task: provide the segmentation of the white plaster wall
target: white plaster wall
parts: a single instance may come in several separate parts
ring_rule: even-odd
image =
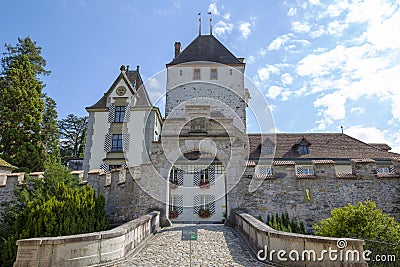
[[[352,173],[352,170],[351,165],[335,165],[335,172],[338,173]]]
[[[106,156],[106,152],[104,150],[104,146],[105,136],[108,132],[109,127],[108,116],[108,112],[106,111],[102,112],[98,111],[94,113],[94,120],[93,129],[94,129],[92,137],[92,146],[90,150],[89,170],[99,169],[101,164],[103,164],[103,160]]]
[[[132,94],[128,87],[128,86],[123,79],[120,79],[119,81],[110,93],[109,95],[109,99],[113,99],[115,96],[115,98],[132,97]],[[122,96],[117,95],[116,90],[119,86],[124,86],[126,89],[126,93]]]
[[[142,163],[148,162],[147,154],[145,144],[145,120],[147,116],[148,111],[142,110],[131,110],[130,120],[127,124],[128,133],[130,134],[130,143],[129,150],[125,154],[128,166],[133,166],[138,165]]]
[[[184,64],[176,66],[172,66],[167,69],[167,91],[179,85],[195,81],[201,81],[213,83],[216,83],[220,85],[234,90],[238,94],[242,97],[244,96],[244,68],[239,66],[232,67],[220,64],[214,63],[200,63],[198,64]],[[193,69],[200,69],[200,80],[193,80]],[[211,78],[211,69],[217,68],[217,78],[219,79],[213,80]],[[230,75],[230,69],[232,69],[232,75]]]

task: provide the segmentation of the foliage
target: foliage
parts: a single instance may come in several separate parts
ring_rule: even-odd
[[[60,130],[61,139],[60,143],[61,155],[63,158],[70,157],[81,157],[84,151],[86,133],[88,118],[87,116],[79,117],[73,114],[69,114],[66,118],[62,119],[58,122],[59,132]]]
[[[18,37],[18,43],[14,46],[7,44],[5,46],[6,50],[3,54],[2,63],[3,70],[10,69],[13,61],[22,55],[26,55],[31,63],[33,70],[36,76],[41,75],[49,75],[50,71],[44,69],[46,65],[46,60],[41,56],[41,52],[42,48],[37,46],[36,42],[32,41],[29,36],[23,39]]]
[[[45,93],[42,95],[44,102],[44,108],[41,125],[41,131],[42,141],[45,150],[48,155],[54,158],[59,158],[60,154],[59,147],[59,137],[60,135],[57,122],[57,113],[56,109],[57,105],[55,101]]]
[[[11,266],[15,260],[17,248],[16,243],[17,239],[22,239],[36,237],[57,236],[77,234],[106,230],[108,227],[107,217],[105,211],[105,200],[103,196],[96,196],[94,190],[88,185],[81,187],[78,186],[78,182],[59,161],[53,160],[45,163],[46,169],[43,179],[35,179],[27,177],[25,184],[21,187],[17,193],[18,201],[14,206],[8,207],[3,216],[0,226],[0,245],[3,249],[0,252],[0,266]]]
[[[367,201],[363,203],[361,202],[355,206],[350,204],[342,208],[337,208],[331,211],[332,217],[324,219],[314,225],[315,234],[324,236],[339,237],[348,237],[361,238],[396,243],[400,242],[400,224],[395,221],[393,217],[383,213],[381,210],[376,208],[376,204],[372,201]]]
[[[331,211],[332,217],[324,219],[314,225],[315,233],[317,235],[335,237],[359,238],[365,240],[365,244],[364,249],[369,250],[373,252],[370,258],[374,259],[375,255],[395,255],[397,260],[400,256],[400,223],[396,222],[393,217],[383,213],[380,209],[376,208],[375,202],[371,201],[365,201],[364,203],[360,202],[356,205],[352,205],[350,204],[344,207],[335,209]],[[382,266],[378,264],[374,263],[375,265]]]
[[[274,216],[274,214],[268,215],[265,223],[271,227],[272,228],[276,230],[288,232],[301,234],[305,234],[304,222],[300,221],[299,224],[296,219],[290,219],[290,218],[287,212],[279,214],[277,212]],[[262,221],[262,219],[260,215],[258,219]]]
[[[41,142],[41,131],[40,124],[42,120],[42,113],[44,108],[44,104],[42,98],[42,84],[35,78],[35,73],[27,55],[18,55],[9,64],[9,68],[5,70],[4,75],[0,81],[0,147],[0,153],[3,159],[16,166],[20,167],[19,171],[38,171],[43,170],[44,149]]]

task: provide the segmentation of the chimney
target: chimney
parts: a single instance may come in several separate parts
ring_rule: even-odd
[[[173,58],[177,58],[181,52],[181,43],[179,42],[175,42],[174,46],[175,48],[175,57]]]

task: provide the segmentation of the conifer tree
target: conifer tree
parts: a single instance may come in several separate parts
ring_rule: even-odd
[[[27,55],[22,54],[14,57],[8,64],[0,81],[0,153],[5,160],[14,165],[19,167],[21,171],[39,171],[43,170],[44,149],[42,143],[40,124],[42,120],[42,113],[44,109],[44,104],[42,98],[42,85],[36,78],[35,72]]]
[[[42,121],[41,126],[41,131],[42,141],[45,150],[48,156],[55,158],[59,158],[60,154],[59,147],[59,139],[60,135],[58,127],[57,114],[56,108],[57,104],[51,97],[44,93],[43,95],[44,105],[44,109]]]

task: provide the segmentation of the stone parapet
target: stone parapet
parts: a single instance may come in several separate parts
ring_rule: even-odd
[[[236,211],[233,217],[232,226],[241,236],[250,248],[254,254],[268,262],[272,262],[278,264],[285,264],[285,266],[302,267],[306,266],[315,267],[319,266],[334,267],[367,267],[368,265],[362,257],[364,240],[344,238],[344,239],[316,236],[297,234],[274,230],[262,222],[250,215],[242,212]],[[352,252],[356,251],[360,256],[358,260],[351,257],[347,259],[344,257],[328,257],[328,253],[325,252],[330,248],[339,254],[342,250],[344,256],[348,252]],[[341,249],[337,247],[343,243],[347,244]],[[285,254],[279,252],[284,250]],[[282,261],[283,257],[287,261]],[[298,255],[298,261],[296,258]]]
[[[327,178],[331,177],[335,177],[336,173],[335,168],[335,162],[332,160],[312,160],[313,170],[314,168],[314,174],[316,177]]]
[[[15,267],[46,266],[63,266],[67,267],[96,265],[97,264],[107,264],[124,259],[138,248],[142,246],[144,242],[158,230],[160,225],[160,212],[154,211],[148,214],[115,228],[107,231],[67,236],[38,238],[25,239],[17,241],[18,249],[16,262],[14,264]]]

